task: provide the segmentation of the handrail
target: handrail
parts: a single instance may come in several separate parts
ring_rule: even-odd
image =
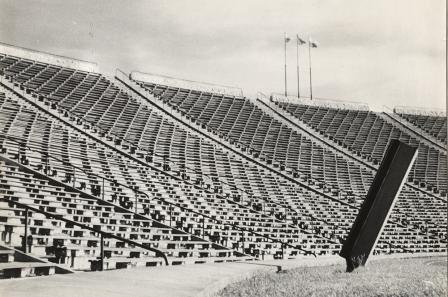
[[[235,224],[226,223],[216,219],[211,216],[206,215],[196,211],[174,203],[172,203],[156,196],[151,197],[146,193],[144,192],[119,183],[111,180],[116,184],[129,189],[135,192],[146,196],[149,200],[154,199],[158,200],[169,205],[174,207],[179,208],[184,211],[190,212],[200,216],[204,219],[205,218],[224,226],[229,226],[234,229],[252,234],[289,247],[299,250],[303,251],[306,255],[310,254],[315,255],[315,253],[307,250],[300,247],[294,246],[277,239],[262,234],[239,226]],[[14,140],[13,137],[5,135],[7,138],[20,144],[25,146],[29,150],[40,153],[61,162],[65,165],[75,167],[74,165],[58,159],[45,153],[40,152],[30,148],[27,145]],[[90,175],[96,176],[105,180],[111,181],[110,179],[102,177],[93,173],[87,173]],[[327,238],[322,236],[325,240],[331,240]],[[204,240],[206,241],[204,233],[203,235]],[[136,212],[137,215],[143,216]],[[84,172],[86,172],[82,169],[79,169]]]
[[[169,264],[167,256],[160,250],[155,248],[149,247],[139,243],[108,232],[102,231],[86,225],[77,222],[63,217],[63,215],[59,215],[35,208],[26,204],[21,203],[13,200],[8,199],[4,197],[0,197],[0,199],[7,201],[8,203],[12,203],[29,210],[43,214],[48,217],[63,221],[70,224],[98,233],[104,238],[112,238],[140,248],[155,252],[157,257],[162,257],[164,260],[167,267]],[[101,256],[104,257],[104,255]]]

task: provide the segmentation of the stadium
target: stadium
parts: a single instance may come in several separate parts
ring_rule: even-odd
[[[269,279],[281,283],[285,277],[301,278],[304,286],[308,274],[330,279],[329,270],[341,266],[339,253],[377,172],[390,140],[396,139],[418,149],[418,154],[373,252],[371,263],[353,279],[367,272],[364,290],[383,284],[374,278],[388,275],[380,269],[400,269],[400,277],[406,279],[406,269],[421,271],[412,281],[416,287],[408,295],[387,291],[373,296],[406,296],[415,295],[436,296],[446,294],[447,212],[447,120],[445,110],[398,105],[377,109],[356,101],[319,98],[319,90],[326,87],[317,85],[313,98],[310,67],[310,97],[276,90],[248,95],[242,88],[173,77],[182,75],[161,75],[143,67],[126,70],[103,71],[103,65],[54,51],[3,42],[0,46],[0,296],[77,296],[86,294],[115,296],[112,290],[124,289],[117,296],[154,296],[187,296],[198,294],[220,294],[226,296],[297,296],[292,293],[258,285]],[[300,38],[283,37],[280,31],[280,46],[285,45],[285,85],[287,81],[286,46],[297,41],[297,73]],[[185,293],[180,283],[194,278],[198,288]],[[159,286],[144,285],[146,277],[157,280]],[[405,291],[409,283],[399,279],[398,286]],[[368,295],[362,289],[346,296]],[[247,291],[250,284],[266,291]],[[315,45],[309,38],[304,53]],[[321,289],[322,296],[331,296],[330,291]],[[277,78],[283,84],[281,72]]]

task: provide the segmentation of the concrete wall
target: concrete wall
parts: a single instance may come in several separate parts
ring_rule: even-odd
[[[95,63],[80,60],[72,59],[67,57],[55,55],[23,48],[1,43],[0,44],[0,53],[26,59],[34,60],[39,62],[56,65],[58,66],[71,68],[83,71],[99,73],[98,65]]]
[[[304,97],[298,98],[294,96],[285,96],[281,94],[276,93],[272,93],[270,98],[274,101],[279,102],[284,102],[289,103],[306,105],[319,106],[329,108],[343,109],[368,111],[369,107],[366,103],[350,101],[342,100],[331,99],[315,98],[314,97],[312,101],[310,98]]]
[[[131,79],[138,81],[149,82],[157,84],[164,85],[181,88],[197,90],[199,91],[215,93],[233,96],[242,96],[243,94],[242,90],[236,87],[224,86],[206,83],[187,80],[180,79],[159,75],[146,73],[136,72],[135,71],[131,73]]]

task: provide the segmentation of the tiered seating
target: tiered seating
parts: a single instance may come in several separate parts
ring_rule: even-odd
[[[312,229],[315,233],[316,232],[324,234],[330,234],[335,237],[334,232],[334,231],[332,227],[328,225],[327,226],[323,225],[322,227],[322,222],[314,222],[316,221],[309,223],[313,226]],[[299,214],[307,210],[294,198],[292,197],[296,196],[291,195],[291,198],[289,204],[294,204],[292,205],[298,213],[292,215],[296,215],[292,218],[293,223],[294,221],[298,222],[298,218],[302,218],[300,217],[304,216]],[[349,224],[348,222],[351,221],[346,218],[342,220],[337,219],[340,228],[343,228],[341,232],[347,231]],[[321,220],[326,219],[328,220],[329,218],[325,216],[325,212],[321,212],[323,213],[317,213],[317,217]],[[319,208],[322,208],[322,202],[318,202],[315,197],[314,199],[314,203],[319,204]],[[340,212],[347,212],[347,211],[346,207],[342,207]],[[204,166],[197,166],[198,170],[201,168],[206,168],[207,166],[202,165]],[[258,187],[262,186],[266,185],[262,183],[257,183]],[[175,145],[171,144],[170,146],[174,147],[178,147],[180,145]],[[308,215],[306,212],[305,213],[308,217],[312,217],[311,216],[308,211]],[[200,156],[204,154],[198,154],[198,159],[199,157]],[[191,154],[192,149],[193,148],[189,148]],[[328,212],[330,208],[326,206]],[[279,201],[282,201],[280,200],[283,197],[279,197]],[[243,184],[243,186],[247,186],[247,184]],[[252,177],[252,175],[251,174],[247,175]],[[257,175],[254,177],[256,178],[259,176]],[[170,129],[167,131],[169,131],[174,129]],[[301,202],[302,204],[307,202]],[[353,213],[349,214],[353,216]],[[346,227],[344,229],[343,225]],[[212,163],[216,163],[214,162],[209,162]],[[342,205],[338,206],[340,208],[341,206]],[[313,212],[310,213],[313,214]],[[216,156],[216,151],[215,154]],[[338,221],[343,221],[341,222]],[[307,226],[306,224],[305,227]]]
[[[40,113],[12,95],[8,95],[1,109],[0,126],[3,132],[2,144],[9,157],[27,163],[34,168],[85,191],[91,190],[93,194],[132,210],[166,224],[173,220],[178,228],[211,241],[215,240],[229,248],[241,248],[246,253],[274,256],[283,249],[280,244],[269,241],[267,237],[283,241],[295,246],[320,253],[338,252],[340,247],[338,241],[344,237],[356,213],[356,209],[301,187],[285,178],[229,152],[209,139],[198,136],[155,109],[134,99],[102,75],[5,56],[0,62],[1,72],[20,87],[51,103],[52,108],[71,113],[66,117],[83,118],[103,130],[105,135],[116,135],[117,145],[124,139],[147,152],[145,156],[135,156],[146,161],[138,162],[75,130],[59,121],[50,120],[45,113]],[[185,105],[178,107],[191,117],[206,121],[203,125],[211,125],[234,141],[242,142],[272,158],[285,160],[289,168],[293,165],[305,174],[300,176],[305,181],[340,194],[341,200],[354,198],[353,206],[358,204],[373,176],[371,172],[338,156],[266,115],[247,99],[169,88],[166,92],[173,92],[173,101],[185,96]],[[389,224],[376,251],[389,251],[389,246],[384,241],[392,242],[393,251],[404,251],[400,246],[412,251],[441,250],[445,248],[434,235],[421,236],[412,225],[428,219],[432,234],[441,230],[437,222],[442,220],[440,215],[434,217],[423,211],[416,220],[399,227],[395,224]],[[400,210],[414,220],[415,208],[424,204],[417,197],[417,201],[405,200]],[[231,229],[232,224],[250,231],[243,232]],[[394,212],[393,219],[404,218],[402,213]],[[164,203],[161,199],[173,203],[174,211]],[[102,188],[103,177],[107,180]]]
[[[286,103],[278,103],[278,105],[301,120],[346,146],[355,153],[359,153],[363,156],[368,157],[379,163],[390,139],[398,139],[402,141],[418,147],[419,151],[417,159],[410,173],[410,178],[416,182],[425,185],[429,185],[443,191],[448,187],[447,179],[446,154],[440,153],[433,148],[429,147],[419,140],[409,135],[405,132],[385,121],[375,112],[360,110],[350,110],[300,104]]]
[[[320,183],[324,181],[330,190],[338,191],[338,177],[333,170],[325,170],[329,166],[333,166],[337,163],[348,168],[352,166],[343,159],[338,158],[309,139],[292,131],[286,126],[272,119],[269,115],[265,114],[247,99],[214,94],[206,94],[192,90],[170,88],[166,86],[156,86],[146,83],[145,87],[152,91],[163,100],[174,105],[189,116],[194,117],[205,126],[217,131],[232,143],[241,143],[252,150],[261,152],[263,156],[285,163],[287,167],[293,168]],[[369,180],[359,180],[359,183],[354,183],[352,187],[364,189]]]
[[[229,142],[238,141],[275,159],[285,162],[288,167],[298,168],[300,172],[305,172],[318,183],[324,183],[331,186],[341,197],[350,196],[361,201],[365,196],[373,178],[373,173],[358,165],[348,161],[315,143],[305,136],[294,132],[288,127],[278,122],[263,112],[247,99],[214,94],[208,97],[208,102],[204,104],[201,100],[206,94],[199,92],[140,82],[145,87],[166,102],[172,104],[189,115],[194,116],[208,127],[219,130]],[[406,204],[406,199],[418,200],[418,196],[431,202],[432,199],[423,194],[414,191],[408,187],[405,187],[397,206],[401,209],[401,203]],[[414,217],[415,213],[403,206],[405,212],[410,211],[407,215]],[[201,115],[194,114],[195,110],[203,111]],[[445,206],[438,201],[434,201],[435,205]],[[328,122],[329,127],[339,127]],[[431,215],[426,218],[431,220]]]
[[[124,237],[145,245],[159,249],[169,257],[170,263],[175,264],[187,262],[203,262],[206,257],[208,262],[214,260],[225,261],[232,252],[199,238],[178,230],[173,229],[154,220],[140,217],[132,213],[121,210],[107,203],[81,195],[66,188],[51,185],[48,181],[24,172],[17,167],[3,163],[0,172],[2,196],[6,199],[18,202],[51,213],[61,215],[67,219],[87,225],[99,231],[103,231]],[[67,265],[72,268],[84,270],[92,268],[96,262],[100,249],[100,239],[97,233],[52,219],[46,219],[42,214],[31,212],[29,226],[32,237],[27,239],[28,250],[33,253]],[[163,263],[162,259],[157,257],[154,252],[131,246],[115,239],[106,238],[104,248],[106,269],[123,268],[127,266],[154,266]],[[0,201],[1,207],[2,240],[11,246],[21,247],[23,243],[24,210],[16,207],[6,201]],[[65,246],[64,259],[58,258],[57,249]]]
[[[320,239],[309,232],[300,234],[298,228],[285,228],[285,223],[280,223],[272,218],[265,218],[259,214],[249,209],[241,208],[241,205],[229,203],[227,200],[205,192],[190,185],[186,185],[175,180],[170,180],[159,172],[151,172],[151,169],[132,164],[112,154],[98,145],[90,142],[79,141],[79,135],[69,137],[69,133],[64,128],[51,123],[40,117],[36,122],[30,122],[25,116],[30,110],[24,109],[20,113],[17,103],[9,100],[4,103],[3,107],[5,111],[2,115],[5,120],[9,122],[13,116],[8,117],[8,110],[16,108],[13,113],[20,116],[12,118],[15,123],[11,126],[17,129],[9,130],[7,135],[25,136],[30,135],[26,145],[37,151],[49,152],[53,156],[72,164],[78,164],[93,174],[89,175],[80,171],[76,172],[76,185],[82,188],[82,184],[87,185],[100,185],[102,180],[92,175],[99,172],[117,181],[131,187],[137,186],[146,193],[154,195],[151,201],[138,193],[137,211],[142,214],[148,214],[159,219],[161,222],[168,223],[170,210],[163,204],[153,198],[162,197],[166,200],[214,217],[230,225],[236,223],[261,234],[291,242],[302,242],[298,246],[302,248],[311,248],[325,252],[337,251],[339,244],[332,244],[333,248],[329,248],[328,240]],[[52,174],[56,170],[56,175],[65,177],[69,174],[73,175],[73,169],[52,159],[46,160],[45,154],[38,154],[21,149],[19,145],[5,137],[3,146],[8,148],[8,154],[17,158],[18,152],[13,149],[18,149],[21,155],[25,155],[28,161],[33,164],[47,164],[50,169],[44,168]],[[214,221],[205,219],[206,235],[210,239],[218,237],[222,243],[228,246],[237,248],[241,243],[241,235],[233,230],[221,229],[222,226]],[[261,236],[247,234],[245,240],[248,252],[262,248],[267,256],[275,254],[282,249],[278,244],[274,245]],[[131,203],[136,195],[131,189],[122,187],[118,190],[116,184],[107,182],[104,194],[106,199]],[[186,213],[177,213],[175,221],[190,232],[200,235],[202,231],[201,217],[196,214]],[[323,235],[330,233],[328,225],[325,230],[321,229]],[[345,234],[345,230],[339,230],[334,236]],[[265,204],[265,211],[269,211],[274,208]],[[300,212],[306,214],[310,211],[305,208]],[[27,133],[25,126],[33,126]],[[314,226],[320,224],[311,222],[310,229]],[[25,141],[27,137],[21,137],[21,142]]]
[[[447,116],[435,115],[413,114],[410,113],[398,112],[396,114],[400,115],[404,119],[416,126],[422,129],[442,142],[447,143]]]

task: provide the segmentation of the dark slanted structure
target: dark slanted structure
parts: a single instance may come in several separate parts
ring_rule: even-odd
[[[417,155],[417,149],[397,140],[391,140],[379,169],[375,177],[364,202],[346,240],[341,250],[340,255],[346,259],[347,267],[347,272],[351,272],[358,267],[365,265],[370,254],[372,253],[391,212],[398,196]]]

